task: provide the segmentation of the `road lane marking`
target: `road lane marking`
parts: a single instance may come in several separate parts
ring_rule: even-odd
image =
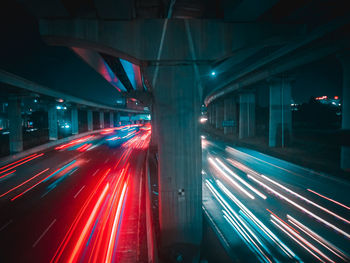
[[[34,248],[44,236],[49,230],[56,221],[56,220],[55,218],[52,222],[46,229],[42,234],[36,241],[32,246]]]
[[[100,170],[100,168],[96,170],[92,175],[93,176],[95,176]]]
[[[74,199],[78,196],[81,191],[85,188],[85,184],[74,196]]]
[[[3,230],[14,221],[12,219],[8,221],[5,225],[0,228],[0,232]]]
[[[79,168],[80,167],[76,167],[76,169],[74,169],[74,171],[69,174],[69,176],[76,172]]]

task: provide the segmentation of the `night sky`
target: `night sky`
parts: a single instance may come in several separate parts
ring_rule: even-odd
[[[115,101],[119,96],[118,91],[113,87],[100,75],[83,61],[72,51],[68,48],[62,47],[49,46],[41,39],[39,34],[36,20],[20,5],[12,1],[5,1],[6,4],[4,8],[0,8],[1,25],[0,60],[0,68],[47,87],[61,91],[93,101],[115,106]]]
[[[119,95],[117,91],[94,70],[79,58],[69,48],[49,46],[44,43],[39,34],[36,20],[20,5],[13,1],[2,1],[6,4],[0,9],[1,25],[0,62],[0,68],[51,88],[94,101],[112,105]],[[293,74],[295,81],[292,94],[293,98],[296,103],[306,102],[313,96],[320,96],[324,95],[333,96],[341,96],[342,78],[341,68],[339,62],[333,57],[316,63],[304,66],[294,71]]]

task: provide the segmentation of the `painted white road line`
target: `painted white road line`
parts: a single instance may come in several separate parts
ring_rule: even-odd
[[[0,228],[0,232],[3,230],[14,221],[12,219],[10,220],[4,225]]]
[[[95,176],[100,170],[100,168],[96,170],[92,175],[93,176]]]
[[[52,222],[41,235],[32,246],[34,248],[44,236],[49,230],[56,221],[56,220],[55,218]]]
[[[74,196],[74,199],[78,196],[81,191],[85,188],[85,184]]]

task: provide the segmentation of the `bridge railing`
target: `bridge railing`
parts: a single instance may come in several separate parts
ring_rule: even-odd
[[[144,185],[145,189],[146,223],[147,245],[148,262],[151,263],[158,263],[158,250],[156,238],[155,233],[154,222],[152,206],[152,194],[150,177],[149,158],[149,150],[148,150],[146,155],[145,170],[145,174],[144,172],[145,178],[145,183]]]

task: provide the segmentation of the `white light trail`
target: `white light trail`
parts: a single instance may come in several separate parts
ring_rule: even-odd
[[[350,224],[350,221],[329,210],[322,206],[317,204],[301,195],[293,191],[277,182],[271,179],[264,175],[260,175],[261,177],[274,184],[286,191],[292,194],[306,202],[324,211],[341,220],[349,224]]]
[[[247,176],[268,190],[272,193],[296,207],[300,210],[304,212],[310,216],[321,222],[334,230],[339,233],[350,239],[350,234],[335,226],[322,218],[307,210],[307,209],[293,201],[283,195],[277,191],[268,186],[257,179],[250,175]]]
[[[294,230],[284,223],[279,219],[273,215],[271,215],[271,218],[275,220],[275,221],[292,235],[305,245],[311,249],[329,262],[336,263],[326,255],[312,244],[300,235],[294,231]]]
[[[214,159],[231,175],[238,180],[248,188],[259,196],[264,199],[268,198],[267,197],[255,188],[245,181],[235,173],[231,170],[222,162],[217,158]]]
[[[330,251],[337,256],[345,261],[349,260],[350,258],[341,251],[335,246],[328,241],[323,238],[312,230],[301,223],[291,216],[289,215],[287,215],[288,221],[309,236],[314,240]]]
[[[211,164],[223,175],[235,186],[251,199],[255,199],[256,198],[252,195],[241,186],[234,180],[224,171],[217,165],[213,159],[209,157],[208,159]]]

